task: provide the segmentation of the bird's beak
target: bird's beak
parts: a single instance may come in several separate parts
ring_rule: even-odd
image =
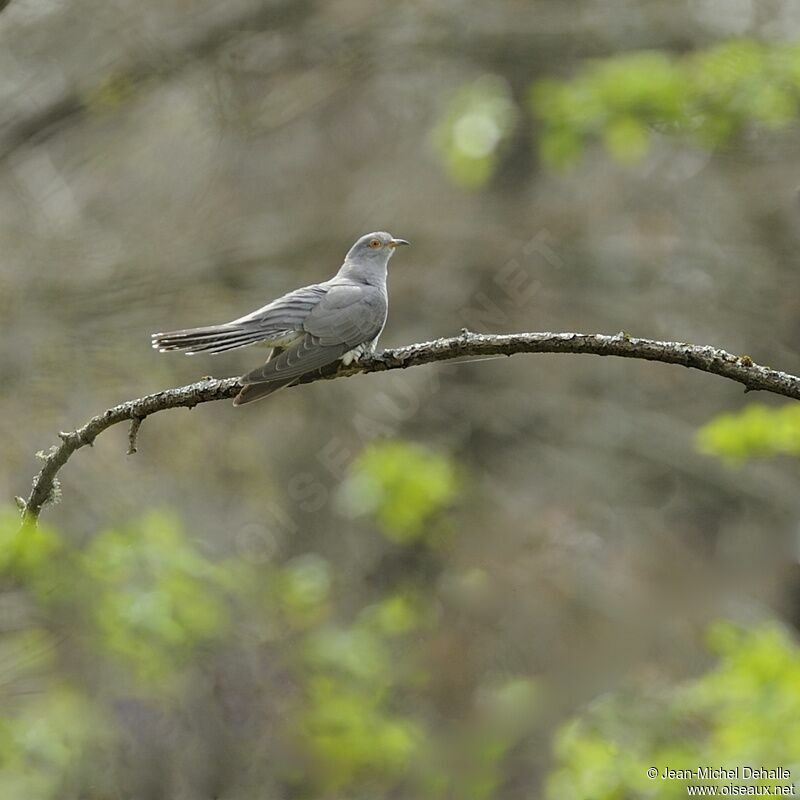
[[[389,243],[389,247],[394,248],[403,245],[410,245],[409,241],[402,239],[391,239]]]

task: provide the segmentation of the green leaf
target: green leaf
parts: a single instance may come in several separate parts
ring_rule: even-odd
[[[759,404],[751,404],[738,413],[719,415],[700,428],[696,436],[696,445],[701,452],[719,457],[732,463],[740,463],[748,459],[772,457],[779,455],[800,456],[800,408],[795,404],[774,408]]]
[[[455,498],[459,485],[455,467],[449,458],[412,443],[394,441],[371,445],[362,452],[351,468],[351,474],[340,490],[341,506],[352,516],[367,514],[376,517],[386,538],[401,543],[412,542],[425,536],[434,517],[445,509]]]
[[[606,59],[589,61],[568,80],[545,79],[534,84],[530,93],[530,107],[539,124],[539,149],[544,162],[559,169],[573,165],[584,148],[593,141],[602,141],[611,156],[622,161],[634,161],[646,155],[653,133],[683,135],[708,150],[724,147],[748,127],[759,125],[771,129],[783,129],[797,118],[800,101],[800,47],[795,44],[767,44],[749,40],[735,40],[684,56],[673,57],[657,52],[628,53]]]

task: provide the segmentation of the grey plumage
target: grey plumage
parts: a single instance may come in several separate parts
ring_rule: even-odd
[[[261,342],[274,348],[266,363],[243,377],[244,387],[233,403],[239,405],[262,398],[294,382],[300,377],[340,359],[347,363],[375,349],[386,320],[388,305],[386,282],[388,262],[396,247],[408,243],[385,232],[376,232],[361,237],[349,251],[339,272],[329,281],[300,288],[245,316],[225,324],[153,334],[152,345],[160,351],[182,351],[189,355],[203,352],[219,353]]]

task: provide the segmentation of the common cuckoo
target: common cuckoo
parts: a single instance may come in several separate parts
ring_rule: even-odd
[[[264,365],[243,376],[243,387],[233,402],[240,405],[263,398],[293,383],[306,374],[339,360],[347,365],[374,350],[387,318],[387,265],[396,248],[410,243],[384,232],[375,232],[360,237],[351,248],[337,274],[330,280],[297,289],[247,315],[220,325],[152,334],[152,346],[161,352],[182,351],[190,355],[203,352],[218,353],[258,343],[266,343],[273,349]]]

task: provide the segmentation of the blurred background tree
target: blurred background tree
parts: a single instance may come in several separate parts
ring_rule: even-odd
[[[32,798],[285,797],[400,798],[683,797],[684,784],[647,780],[645,769],[704,764],[782,766],[797,772],[797,629],[800,624],[796,411],[775,400],[751,406],[734,384],[662,365],[564,357],[454,364],[312,385],[236,413],[226,404],[155,416],[142,428],[138,455],[127,459],[122,429],[77,455],[64,473],[64,501],[46,512],[51,527],[21,531],[11,510],[0,521],[0,683],[0,783],[4,796]],[[149,349],[149,332],[232,318],[291,288],[330,276],[356,234],[384,227],[415,242],[404,264],[393,264],[387,346],[471,330],[576,330],[617,332],[719,345],[798,374],[797,179],[800,12],[789,0],[659,0],[380,4],[265,0],[130,2],[11,0],[0,16],[0,375],[0,490],[23,495],[39,448],[103,407],[208,374],[240,374],[262,355],[254,350],[201,360],[156,355]]]

